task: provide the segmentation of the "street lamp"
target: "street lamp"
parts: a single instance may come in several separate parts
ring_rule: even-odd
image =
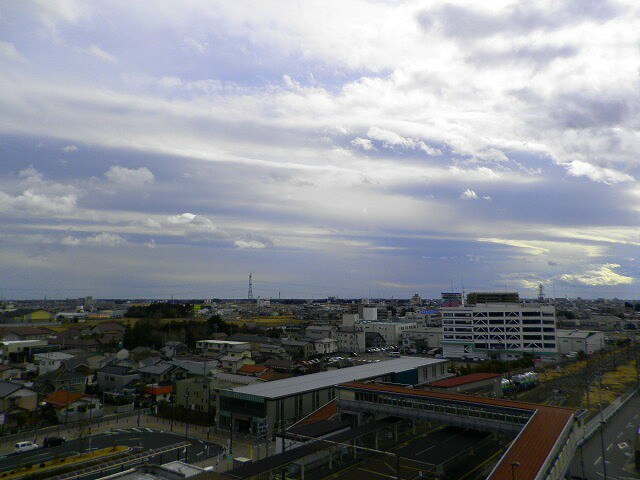
[[[516,480],[516,468],[520,467],[521,466],[520,462],[514,461],[515,462],[511,462],[511,474],[512,480]]]

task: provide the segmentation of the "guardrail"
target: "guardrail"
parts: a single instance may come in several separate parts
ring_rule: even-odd
[[[623,397],[619,397],[615,400],[602,411],[602,419],[599,413],[588,422],[584,429],[584,435],[581,444],[585,442],[593,436],[601,427],[603,422],[608,421],[613,416],[634,396],[638,393],[640,387],[637,387]]]
[[[51,478],[51,480],[75,480],[87,476],[119,468],[123,469],[128,466],[137,464],[154,457],[160,455],[189,447],[192,444],[185,442],[179,443],[156,449],[151,449],[146,451],[131,455],[125,458],[101,463],[81,470],[77,470],[56,476]]]

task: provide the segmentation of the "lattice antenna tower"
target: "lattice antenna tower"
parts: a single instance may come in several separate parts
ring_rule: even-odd
[[[249,274],[248,294],[248,300],[252,300],[253,298],[253,290],[252,273]]]
[[[537,286],[538,292],[538,299],[540,302],[544,301],[544,288],[542,283],[539,283],[538,288]]]

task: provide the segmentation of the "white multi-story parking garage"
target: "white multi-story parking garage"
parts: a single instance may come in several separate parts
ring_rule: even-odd
[[[549,305],[529,303],[483,303],[469,306],[445,307],[441,308],[443,334],[442,338],[443,356],[449,358],[484,359],[488,358],[509,359],[520,357],[524,353],[539,355],[557,355],[555,307]]]

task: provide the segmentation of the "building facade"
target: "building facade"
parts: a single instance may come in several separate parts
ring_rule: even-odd
[[[443,355],[448,358],[460,358],[485,359],[489,358],[506,359],[518,358],[527,352],[536,355],[557,355],[556,326],[556,318],[555,307],[549,305],[518,303],[484,303],[471,306],[449,307],[441,309],[443,334],[442,339]]]

